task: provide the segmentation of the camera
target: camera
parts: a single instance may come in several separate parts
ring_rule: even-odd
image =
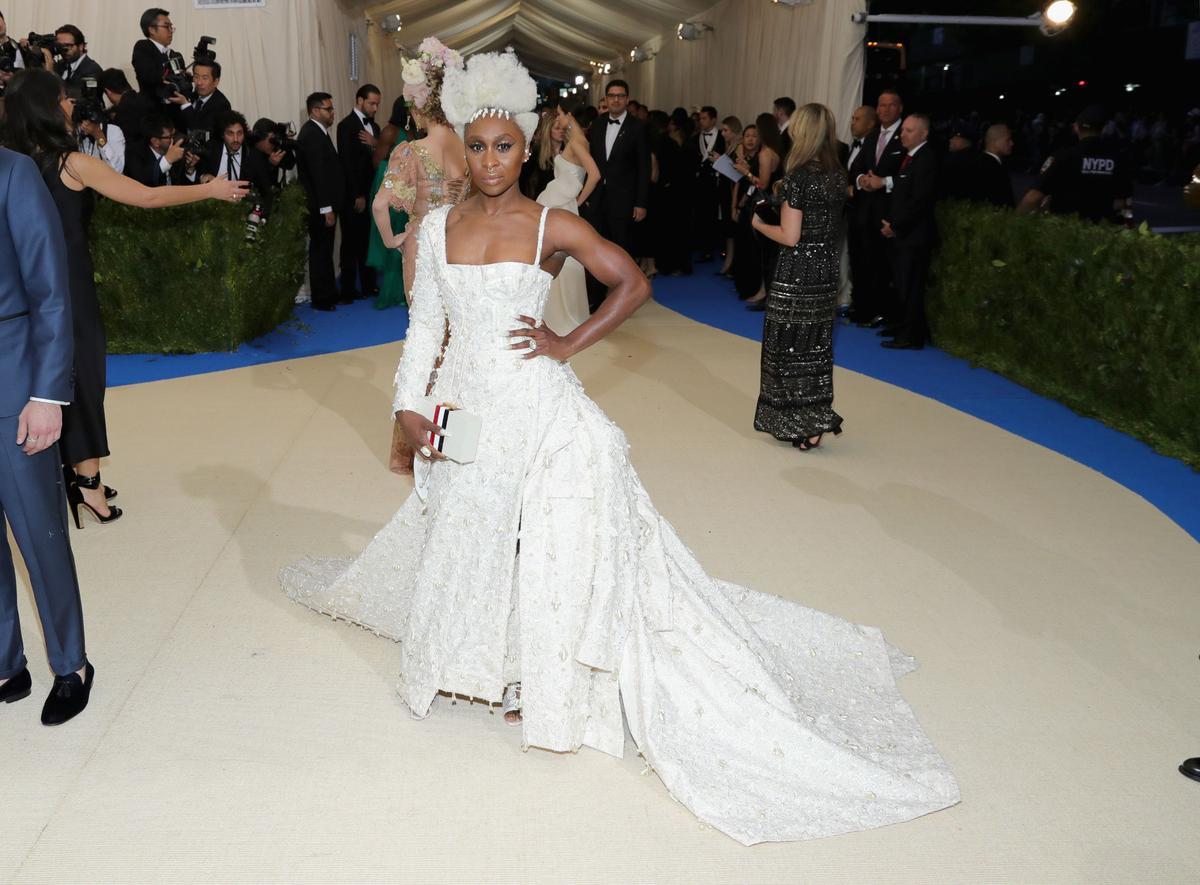
[[[161,101],[167,101],[177,92],[183,95],[190,100],[192,93],[192,86],[191,79],[181,58],[173,55],[168,59],[168,67],[164,72],[164,81],[155,92]]]
[[[273,123],[266,129],[253,130],[247,133],[248,143],[252,146],[256,146],[265,139],[270,145],[273,151],[294,151],[297,147],[295,123],[291,121]]]
[[[186,135],[181,141],[181,145],[186,152],[199,156],[203,154],[209,142],[211,135],[208,130],[196,129],[188,131]]]
[[[217,43],[217,39],[209,36],[202,36],[193,51],[193,66],[196,64],[210,64],[216,61],[216,53],[208,48]]]
[[[73,123],[77,130],[85,122],[103,124],[107,122],[108,116],[103,103],[103,91],[95,78],[87,77],[81,81],[80,98],[76,101],[73,114]]]
[[[27,41],[31,50],[33,50],[32,57],[27,53],[26,58],[27,67],[37,68],[42,66],[42,55],[40,50],[49,50],[52,63],[57,67],[64,59],[67,49],[57,42],[56,34],[38,34],[34,32],[30,32],[27,37]]]
[[[7,73],[13,73],[15,70],[15,64],[18,48],[16,42],[8,41],[0,45],[0,72]]]

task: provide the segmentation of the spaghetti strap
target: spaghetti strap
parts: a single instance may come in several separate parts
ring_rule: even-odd
[[[537,243],[533,265],[540,266],[541,262],[545,224],[549,208],[544,206],[540,218]]]

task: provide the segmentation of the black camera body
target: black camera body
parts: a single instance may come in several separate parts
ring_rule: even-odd
[[[49,50],[52,62],[56,67],[63,63],[67,49],[58,42],[55,34],[38,34],[34,32],[29,32],[27,41],[32,52],[32,58],[26,53],[27,67],[39,68],[43,66],[41,50]]]
[[[203,154],[208,146],[211,134],[208,130],[196,129],[188,131],[181,143],[186,152],[199,156]]]
[[[264,132],[249,131],[246,135],[248,143],[252,146],[256,146],[264,140],[268,141],[273,151],[293,151],[297,149],[299,144],[295,137],[297,133],[293,121],[274,123]]]
[[[197,64],[210,64],[216,62],[216,53],[208,47],[217,44],[217,39],[209,36],[202,36],[193,51],[193,66]]]
[[[77,130],[85,122],[101,124],[108,122],[108,114],[104,106],[103,91],[95,78],[87,77],[82,80],[81,95],[80,99],[76,101],[73,114],[73,123]]]
[[[17,44],[12,41],[7,41],[0,45],[0,72],[7,73],[13,73],[16,69],[15,65],[18,48]]]

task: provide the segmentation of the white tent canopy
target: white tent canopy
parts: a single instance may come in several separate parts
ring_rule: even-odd
[[[849,21],[862,0],[816,0],[806,5],[777,4],[764,0],[602,0],[390,0],[265,0],[260,7],[240,7],[202,0],[164,3],[177,27],[175,47],[187,57],[201,34],[218,37],[217,54],[225,69],[221,88],[249,118],[302,119],[304,95],[317,90],[332,92],[340,114],[348,111],[356,86],[369,81],[379,84],[388,104],[400,89],[401,46],[410,50],[429,34],[466,53],[513,46],[534,74],[565,80],[591,73],[590,61],[611,63],[613,75],[629,80],[634,97],[660,109],[708,104],[746,118],[768,109],[774,96],[791,95],[797,102],[820,101],[832,107],[843,130],[862,89],[864,26]],[[92,56],[102,64],[131,70],[130,58],[145,0],[6,0],[3,7],[11,35],[46,31],[69,22],[84,30]],[[695,42],[675,39],[676,25],[685,21],[709,26]],[[384,33],[377,23],[393,12],[401,17],[402,29],[396,34]],[[351,34],[358,40],[358,80],[351,80]],[[628,55],[638,45],[655,57],[635,64]],[[594,91],[604,82],[598,78],[589,82]]]

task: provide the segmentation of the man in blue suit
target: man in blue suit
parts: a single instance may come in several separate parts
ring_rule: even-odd
[[[71,402],[73,343],[65,242],[57,210],[34,162],[25,156],[0,148],[0,266],[6,269],[0,277],[0,513],[10,526],[26,565],[42,624],[49,662],[56,676],[42,712],[42,724],[56,725],[70,720],[87,706],[95,670],[86,658],[80,593],[69,539],[61,463],[57,443],[61,430],[61,406]],[[0,545],[0,703],[12,703],[31,694],[32,680],[27,668],[17,610],[16,581],[11,549],[6,541]]]

